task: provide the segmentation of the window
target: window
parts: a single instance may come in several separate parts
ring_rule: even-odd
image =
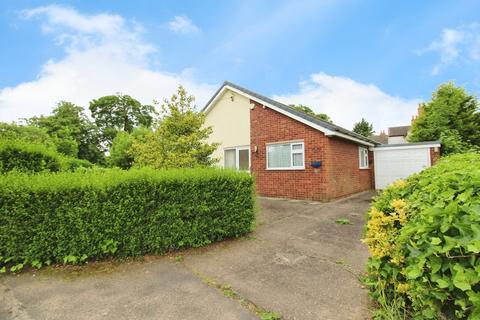
[[[267,169],[272,170],[305,169],[304,160],[304,142],[292,142],[290,143],[267,144]]]
[[[236,149],[230,149],[224,151],[224,167],[227,168],[235,169],[236,167]]]
[[[362,169],[367,169],[369,168],[368,157],[368,149],[363,147],[359,147],[359,168]]]
[[[247,145],[247,147],[239,147],[229,148],[224,150],[224,167],[232,169],[248,171],[250,170],[250,149]]]

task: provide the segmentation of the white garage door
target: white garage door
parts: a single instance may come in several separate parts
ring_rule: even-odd
[[[428,147],[416,148],[392,148],[384,147],[382,148],[374,149],[375,185],[377,189],[383,189],[388,185],[396,180],[405,178],[414,173],[417,173],[430,166],[430,152]]]

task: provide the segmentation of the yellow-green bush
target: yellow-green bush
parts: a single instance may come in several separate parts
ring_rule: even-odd
[[[118,169],[91,169],[80,172],[39,173],[32,175],[13,172],[0,176],[0,269],[17,270],[25,265],[39,266],[51,263],[74,263],[111,256],[122,257],[164,252],[180,248],[201,246],[219,240],[243,235],[251,230],[254,220],[254,197],[252,177],[248,174],[221,170],[207,169],[162,170],[144,169],[126,171]]]
[[[438,319],[445,317],[460,319],[480,319],[480,154],[463,154],[444,158],[435,166],[392,185],[376,198],[368,214],[368,220],[364,242],[368,245],[371,256],[368,263],[368,274],[366,281],[374,300],[386,302],[402,308],[404,314],[413,319]]]

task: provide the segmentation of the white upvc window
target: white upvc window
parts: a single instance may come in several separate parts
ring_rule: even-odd
[[[239,146],[241,147],[224,148],[224,167],[226,168],[239,170],[246,171],[250,170],[250,146]]]
[[[362,169],[367,169],[369,168],[368,153],[368,149],[364,147],[359,147],[359,168]]]
[[[287,142],[275,143],[267,144],[266,151],[267,159],[267,170],[300,170],[305,169],[305,164],[304,143],[300,141],[294,142]]]

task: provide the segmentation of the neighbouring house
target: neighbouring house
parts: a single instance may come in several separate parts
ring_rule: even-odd
[[[388,127],[388,139],[387,143],[390,144],[396,144],[407,143],[407,137],[411,126],[407,125],[407,126]]]
[[[242,170],[249,170],[255,177],[257,193],[263,196],[317,200],[330,200],[374,188],[373,152],[368,150],[380,143],[333,124],[292,109],[286,105],[226,81],[209,101],[203,110],[206,115],[205,124],[214,128],[209,140],[220,144],[213,156],[218,158],[220,167]]]
[[[388,135],[383,130],[377,135],[372,135],[370,138],[375,141],[381,144],[388,144]]]

